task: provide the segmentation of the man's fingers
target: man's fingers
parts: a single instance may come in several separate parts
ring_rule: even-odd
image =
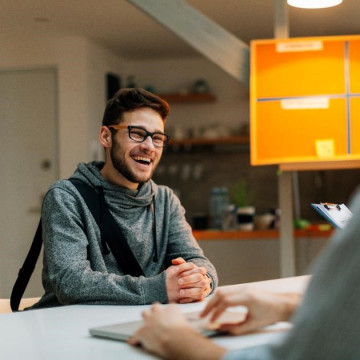
[[[174,269],[175,267],[177,273],[179,273],[179,274],[193,269],[196,268],[196,265],[190,262],[186,262],[188,263],[184,263],[174,266]]]
[[[171,262],[174,265],[179,265],[187,262],[181,257],[177,257],[179,258],[172,259]]]
[[[198,266],[191,262],[186,262],[183,258],[179,257],[178,258],[171,260],[172,265],[176,266],[178,272],[185,276],[189,275],[193,273],[200,273],[204,275],[208,272],[207,271],[206,268],[202,267],[198,267]]]
[[[178,280],[178,284],[182,287],[186,287],[188,285],[194,285],[194,287],[205,287],[209,285],[210,283],[210,279],[201,274],[197,273],[199,274],[195,274],[188,276],[184,277],[180,277]]]
[[[184,298],[191,298],[197,300],[201,300],[206,296],[206,292],[203,290],[207,290],[203,288],[188,288],[186,289],[181,289],[180,292],[180,297],[181,299],[179,301]]]
[[[205,275],[207,274],[207,270],[205,268],[201,267],[199,267],[195,266],[195,267],[189,270],[185,271],[184,271],[179,275],[182,276],[188,276],[194,274],[198,274]]]

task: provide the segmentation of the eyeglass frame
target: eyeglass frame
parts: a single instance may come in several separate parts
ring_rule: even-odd
[[[123,125],[117,124],[119,125],[114,124],[113,125],[109,125],[106,127],[110,128],[114,128],[116,130],[128,128],[128,135],[131,140],[138,143],[143,143],[148,138],[146,137],[150,137],[155,148],[165,148],[170,139],[170,136],[164,133],[158,131],[152,132],[147,131],[147,130],[140,126]],[[144,139],[141,141],[133,139],[130,135],[131,134],[131,130],[135,128],[143,130],[145,132]],[[166,139],[163,144],[163,146],[155,145],[153,140],[153,136],[157,134],[164,136]]]

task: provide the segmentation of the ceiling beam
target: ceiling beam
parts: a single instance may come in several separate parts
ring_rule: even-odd
[[[249,61],[250,53],[248,45],[191,6],[185,0],[126,0],[149,15],[184,40],[234,78],[247,85],[249,84]]]
[[[287,3],[283,0],[274,0],[274,38],[280,39],[283,38],[288,38],[289,36],[289,22],[288,7]]]

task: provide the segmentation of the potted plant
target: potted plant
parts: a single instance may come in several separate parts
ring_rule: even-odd
[[[237,207],[236,214],[237,212],[237,228],[240,230],[245,230],[250,231],[254,229],[254,224],[255,206],[251,205],[254,197],[253,192],[248,189],[247,183],[246,179],[242,178],[231,187],[229,193],[231,202],[233,202]]]

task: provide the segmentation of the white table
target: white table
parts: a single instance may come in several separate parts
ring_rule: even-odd
[[[20,359],[35,360],[63,360],[80,359],[93,360],[154,359],[155,357],[121,342],[91,337],[88,331],[91,327],[120,322],[124,322],[141,319],[141,312],[149,306],[113,306],[74,305],[54,308],[29,311],[0,315],[0,360]],[[286,331],[291,325],[287,323],[279,323],[256,334],[235,337],[225,336],[213,338],[216,343],[230,349],[234,349],[271,342],[279,341]],[[255,283],[251,285],[282,292],[287,291],[303,291],[308,281],[304,276],[295,278],[283,279]],[[204,302],[180,305],[184,312],[198,310],[204,308]]]

